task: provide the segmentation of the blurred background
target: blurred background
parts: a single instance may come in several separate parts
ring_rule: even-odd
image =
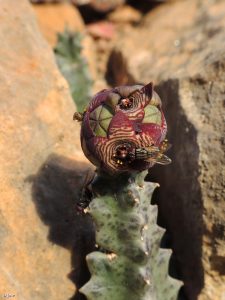
[[[86,178],[94,169],[81,152],[79,136],[80,125],[72,120],[75,110],[82,112],[93,95],[102,89],[119,85],[146,84],[152,81],[161,98],[168,125],[168,138],[172,146],[168,153],[174,163],[166,167],[156,166],[149,170],[148,180],[160,183],[160,188],[155,192],[152,202],[159,207],[158,224],[167,229],[162,246],[174,249],[169,268],[170,275],[183,280],[184,284],[179,297],[186,300],[225,300],[225,231],[224,160],[225,48],[225,0],[171,0],[165,1],[143,0],[74,0],[68,1],[9,0],[0,2],[0,79],[1,98],[0,103],[0,189],[1,193],[0,212],[0,297],[25,300],[58,299],[84,300],[78,290],[89,278],[84,256],[94,249],[94,233],[92,223],[88,216],[77,216],[76,205]]]

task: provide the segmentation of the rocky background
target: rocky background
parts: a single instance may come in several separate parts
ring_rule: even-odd
[[[83,156],[79,141],[79,125],[71,119],[77,106],[72,99],[67,81],[61,74],[53,50],[57,45],[57,33],[63,33],[65,29],[82,34],[82,56],[87,62],[85,67],[92,79],[92,94],[105,87],[126,84],[153,82],[162,99],[169,129],[168,137],[173,146],[168,154],[174,162],[168,167],[155,167],[149,172],[148,179],[159,182],[161,186],[154,196],[154,202],[159,205],[159,224],[167,229],[166,243],[174,252],[171,262],[170,272],[185,282],[179,298],[189,300],[225,300],[225,224],[224,169],[225,43],[225,2],[221,0],[184,0],[157,2],[144,0],[138,1],[47,1],[41,4],[32,4],[25,0],[7,0],[0,3],[0,37],[1,41],[0,56],[1,121],[0,132],[0,189],[1,193],[0,212],[0,298],[5,296],[23,300],[62,299],[84,299],[76,290],[87,280],[89,275],[85,263],[85,255],[94,248],[94,235],[89,218],[77,215],[76,206],[83,184],[94,169]]]

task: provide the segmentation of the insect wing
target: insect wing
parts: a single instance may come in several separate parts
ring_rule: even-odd
[[[145,147],[145,148],[148,152],[150,154],[155,154],[160,152],[160,149],[156,146],[151,146],[149,147]]]
[[[148,160],[149,159],[156,159],[160,152],[160,149],[158,147],[154,146],[149,146],[151,147],[140,148],[136,149],[135,155],[136,159]]]
[[[163,165],[167,165],[171,163],[172,161],[169,157],[163,154],[161,154],[160,157],[157,157],[156,162],[157,163]]]
[[[146,149],[142,148],[137,148],[135,151],[135,158],[138,159],[143,160],[141,159],[146,160],[148,157],[148,151]]]
[[[170,158],[163,154],[161,154],[159,155],[154,157],[150,157],[146,159],[145,160],[145,161],[150,162],[151,162],[163,165],[167,165],[171,163],[173,161]]]

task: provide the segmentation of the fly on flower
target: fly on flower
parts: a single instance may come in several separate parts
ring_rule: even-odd
[[[152,162],[163,165],[167,165],[171,163],[171,159],[163,153],[166,152],[171,147],[171,143],[170,145],[167,140],[164,140],[160,145],[159,147],[153,146],[147,147],[140,149],[136,149],[136,158],[138,159],[142,159],[147,161]]]

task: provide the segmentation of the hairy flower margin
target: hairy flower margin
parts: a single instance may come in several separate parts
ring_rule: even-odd
[[[127,172],[129,173],[148,169],[156,163],[163,164],[167,164],[172,161],[163,153],[168,149],[168,145],[165,139],[167,131],[167,124],[162,109],[161,100],[157,93],[153,90],[153,85],[150,83],[146,85],[123,86],[102,90],[93,97],[89,105],[82,116],[81,141],[82,148],[87,158],[98,168],[111,174],[115,174]]]

